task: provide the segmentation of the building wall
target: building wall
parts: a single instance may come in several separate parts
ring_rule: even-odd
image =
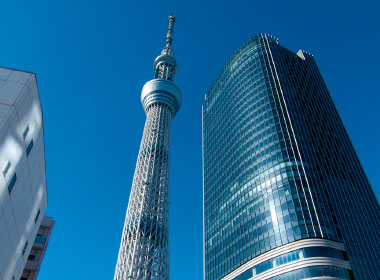
[[[0,246],[1,250],[0,259],[0,280],[20,279],[23,270],[46,208],[47,199],[42,113],[35,74],[11,69],[0,68],[0,187]]]
[[[207,93],[203,108],[203,136],[205,279],[267,279],[328,276],[350,279],[355,274],[356,279],[377,279],[379,274],[378,257],[379,232],[375,230],[380,226],[379,206],[321,76],[313,57],[305,52],[293,53],[280,46],[277,39],[263,34],[255,36],[241,47],[229,60]],[[286,254],[291,259],[281,260]],[[366,217],[365,212],[373,213]],[[369,249],[372,243],[377,244]],[[366,225],[358,227],[358,223]]]
[[[34,280],[37,278],[40,268],[42,260],[46,251],[50,236],[55,222],[52,217],[44,216],[33,244],[26,264],[20,280]]]
[[[277,67],[280,82],[284,89],[286,105],[291,117],[292,125],[303,160],[310,163],[310,167],[306,172],[315,202],[320,224],[323,229],[324,236],[344,243],[357,279],[380,279],[380,232],[380,207],[342,122],[312,55],[303,51],[304,60],[287,50],[269,42],[270,47],[273,51],[273,60]]]

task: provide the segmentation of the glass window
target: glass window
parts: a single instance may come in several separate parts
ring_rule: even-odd
[[[23,137],[25,141],[27,135],[29,131],[29,127],[27,126],[24,131],[23,133]]]
[[[29,143],[26,149],[27,156],[28,155],[29,155],[31,150],[33,146],[33,138]]]
[[[23,249],[22,254],[23,255],[24,255],[28,245],[28,241],[26,241],[26,242]]]
[[[35,225],[37,223],[40,213],[40,209],[39,209],[35,217]]]
[[[294,251],[275,257],[257,265],[235,278],[234,280],[245,280],[251,278],[247,276],[250,275],[257,275],[276,267],[282,265],[301,259],[305,258],[318,257],[326,257],[338,259],[345,260],[344,252],[336,249],[325,247],[309,247]]]
[[[37,257],[34,255],[30,254],[28,258],[28,260],[33,260]],[[19,279],[21,280],[23,278]]]
[[[9,160],[3,171],[3,172],[4,177],[7,173],[11,165],[10,161]]]
[[[37,234],[36,238],[35,239],[35,243],[43,245],[44,244],[45,244],[47,237],[45,235],[41,234]]]
[[[8,191],[10,194],[14,186],[17,179],[16,173],[15,173],[12,178],[8,185]]]

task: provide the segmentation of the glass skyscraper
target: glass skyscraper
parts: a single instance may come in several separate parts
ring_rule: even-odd
[[[204,263],[206,280],[289,279],[307,279],[317,277],[331,277],[327,279],[380,279],[380,207],[312,55],[304,51],[292,52],[281,46],[276,38],[263,34],[254,36],[232,55],[207,93],[203,106],[203,166],[204,188]]]

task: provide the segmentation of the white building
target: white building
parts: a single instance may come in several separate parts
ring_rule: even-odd
[[[42,220],[41,224],[36,237],[33,244],[26,264],[20,280],[34,280],[37,278],[40,268],[42,260],[46,251],[49,239],[55,222],[52,217],[44,216]]]
[[[35,74],[11,69],[0,68],[0,208],[0,280],[16,280],[20,279],[39,228],[47,205],[47,197],[43,129],[42,114]]]

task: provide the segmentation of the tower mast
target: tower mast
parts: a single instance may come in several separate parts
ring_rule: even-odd
[[[171,120],[178,111],[181,105],[182,98],[180,90],[173,82],[173,78],[176,73],[176,61],[174,57],[174,52],[171,47],[175,16],[170,14],[168,32],[166,38],[166,44],[161,53],[154,61],[154,79],[146,83],[142,89],[141,100],[146,115],[146,119],[131,190],[114,278],[114,280],[141,279],[169,279],[169,246],[168,237],[169,217],[168,213],[169,203],[169,163],[170,141],[170,130]]]

